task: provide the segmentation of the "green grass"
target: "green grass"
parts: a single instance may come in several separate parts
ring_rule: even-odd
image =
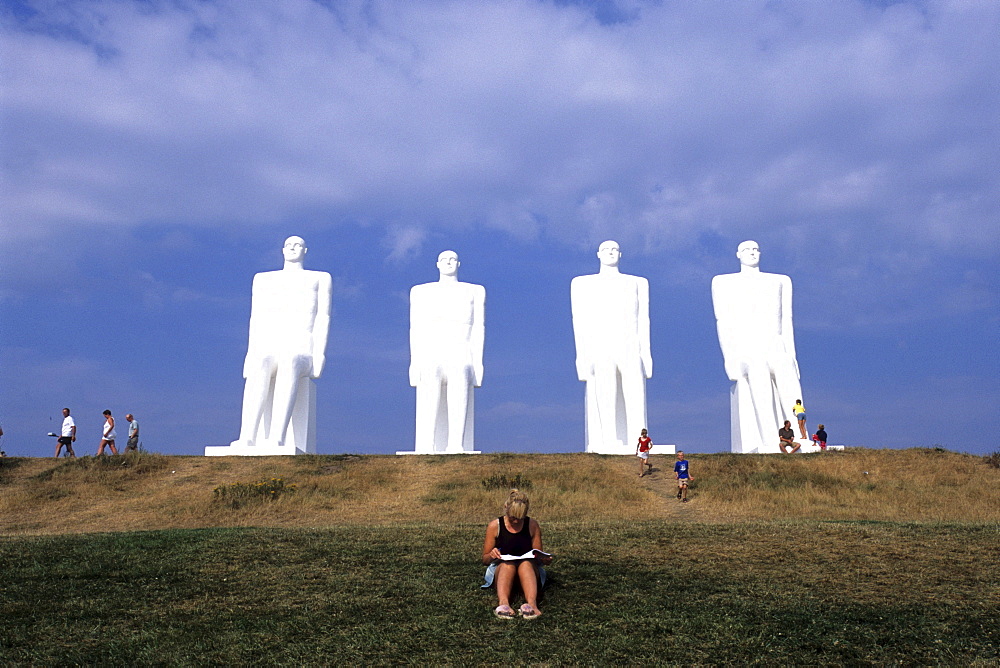
[[[650,521],[630,524],[544,523],[545,546],[557,555],[538,621],[501,622],[491,617],[494,593],[478,590],[483,570],[478,564],[482,525],[422,525],[304,529],[205,529],[0,539],[0,663],[30,665],[101,664],[127,665],[418,663],[517,664],[699,663],[995,665],[1000,659],[1000,561],[1000,531],[995,525],[808,522],[703,525]]]

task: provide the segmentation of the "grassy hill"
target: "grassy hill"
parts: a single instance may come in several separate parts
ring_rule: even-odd
[[[653,456],[654,473],[639,480],[636,458],[580,454],[532,455],[503,453],[478,456],[372,456],[332,455],[250,458],[214,458],[152,454],[72,459],[0,459],[0,535],[16,535],[240,526],[309,527],[427,523],[483,522],[497,512],[507,486],[485,483],[527,479],[534,515],[549,522],[661,520],[704,523],[788,520],[851,520],[917,522],[1000,522],[1000,470],[987,465],[983,458],[936,449],[856,450],[808,455],[689,455],[694,482],[692,502],[682,507],[676,503],[672,456]],[[215,488],[274,479],[296,487],[294,494],[277,494],[272,503],[248,503],[237,509],[216,500]]]
[[[690,504],[677,503],[670,457],[654,457],[655,474],[639,479],[635,458],[570,455],[492,455],[461,457],[334,456],[221,459],[143,454],[138,457],[0,460],[0,663],[17,665],[128,664],[178,665],[395,663],[498,664],[694,663],[996,665],[1000,660],[1000,470],[975,457],[935,449],[856,451],[800,456],[691,455],[695,486]],[[489,614],[496,596],[478,588],[483,527],[498,511],[511,479],[527,489],[548,549],[556,554],[539,621],[500,622]]]

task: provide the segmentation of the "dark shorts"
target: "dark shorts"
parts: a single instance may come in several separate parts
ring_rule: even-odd
[[[68,447],[71,447],[72,441],[72,436],[62,436],[58,438],[58,443],[59,443]]]

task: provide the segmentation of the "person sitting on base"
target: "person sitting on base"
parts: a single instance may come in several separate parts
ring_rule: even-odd
[[[799,450],[800,444],[796,442],[794,432],[791,427],[791,423],[789,420],[785,420],[783,429],[779,429],[779,437],[780,441],[779,446],[783,453],[789,454],[788,446],[792,448],[790,453],[794,453]]]
[[[515,612],[509,604],[515,578],[519,583],[526,602],[518,610],[523,619],[534,619],[541,615],[537,602],[538,593],[545,582],[545,571],[538,564],[550,564],[553,556],[542,553],[531,558],[509,559],[531,553],[533,549],[542,552],[542,539],[538,522],[528,517],[529,501],[527,495],[516,489],[512,489],[504,506],[504,515],[490,522],[487,528],[482,553],[482,563],[488,566],[484,588],[489,588],[496,581],[498,604],[494,611],[496,618],[511,619],[515,617]]]
[[[817,432],[812,437],[813,442],[820,447],[821,451],[825,451],[827,447],[827,441],[828,437],[824,424],[819,424]]]

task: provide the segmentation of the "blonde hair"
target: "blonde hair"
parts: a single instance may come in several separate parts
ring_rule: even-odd
[[[529,500],[526,494],[515,488],[511,490],[504,506],[504,511],[507,516],[514,519],[522,519],[527,516],[529,505]]]

